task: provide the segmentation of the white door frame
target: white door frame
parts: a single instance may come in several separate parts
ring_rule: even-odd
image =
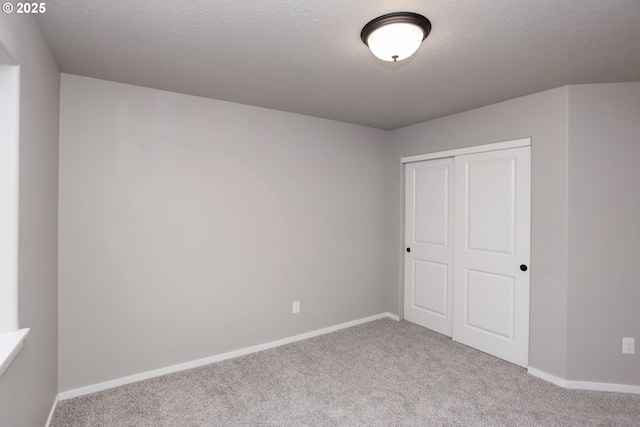
[[[531,137],[520,139],[474,146],[431,153],[419,155],[415,155],[401,158],[401,162],[402,164],[426,160],[448,157],[453,157],[468,154],[493,151],[520,147],[531,146]]]

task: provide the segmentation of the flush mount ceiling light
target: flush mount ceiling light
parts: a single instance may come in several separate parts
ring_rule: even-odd
[[[398,12],[384,15],[377,18],[365,25],[361,33],[361,39],[370,49],[375,56],[385,61],[396,61],[405,59],[414,54],[420,46],[422,42],[429,34],[431,30],[431,22],[425,17],[416,13],[406,12]]]

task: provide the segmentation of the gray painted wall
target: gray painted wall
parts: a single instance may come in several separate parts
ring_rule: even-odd
[[[379,313],[384,311],[386,215],[386,132],[338,122],[63,74],[61,96],[60,204],[60,392],[266,342]],[[291,315],[292,301],[301,300],[301,314]]]
[[[21,90],[20,97],[19,233],[19,327],[30,327],[31,331],[22,349],[0,378],[0,424],[13,427],[44,426],[57,393],[58,345],[58,295],[57,282],[58,270],[57,247],[58,197],[59,73],[56,63],[33,18],[27,15],[10,15],[2,13],[0,17],[0,42],[20,67]]]
[[[568,89],[564,87],[520,98],[400,129],[391,132],[388,162],[388,242],[387,261],[389,265],[386,311],[402,312],[403,290],[402,264],[403,256],[403,170],[400,161],[402,157],[528,137],[532,137],[532,221],[530,351],[530,366],[562,378],[566,375],[567,305],[567,140],[566,136],[567,120]]]
[[[640,252],[640,120],[640,82],[633,83],[571,86],[569,93],[569,254],[568,345],[567,378],[591,381],[640,385],[640,271],[637,266]],[[636,337],[636,355],[622,355],[622,337]]]
[[[638,84],[572,86],[543,92],[386,133],[382,131],[286,113],[78,77],[63,75],[61,128],[60,259],[60,392],[75,388],[285,337],[384,311],[402,313],[402,169],[400,157],[532,136],[533,154],[530,366],[561,378],[638,384],[638,356],[621,356],[621,336],[640,337],[638,312],[632,304],[638,300],[638,276],[630,267],[638,250],[638,173],[632,162],[638,158]],[[28,346],[0,380],[0,394],[12,380],[26,385],[18,373],[29,356]],[[46,184],[21,196],[21,206],[49,199],[56,180],[48,179]],[[52,146],[46,146],[37,179],[51,172]],[[52,231],[41,217],[45,241],[39,256],[44,256]],[[302,300],[302,314],[290,314],[292,300]],[[21,268],[21,293],[29,275],[42,273]],[[43,359],[38,369],[50,368],[54,359]],[[41,315],[56,318],[46,308]]]

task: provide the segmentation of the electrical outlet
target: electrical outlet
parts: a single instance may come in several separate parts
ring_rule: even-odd
[[[634,338],[623,338],[623,354],[634,354],[635,352],[635,342]]]
[[[294,301],[292,307],[292,313],[294,314],[298,314],[300,311],[300,301]]]

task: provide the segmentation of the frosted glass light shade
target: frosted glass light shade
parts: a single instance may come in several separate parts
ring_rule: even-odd
[[[405,59],[416,52],[424,39],[428,36],[431,30],[431,23],[425,16],[410,12],[396,12],[380,16],[372,20],[363,27],[361,34],[361,39],[370,49],[375,56],[384,61],[396,61]]]
[[[424,31],[419,27],[410,23],[393,23],[381,27],[372,32],[367,39],[368,45],[373,54],[381,60],[394,62],[408,58],[416,52],[420,46],[424,37]]]

